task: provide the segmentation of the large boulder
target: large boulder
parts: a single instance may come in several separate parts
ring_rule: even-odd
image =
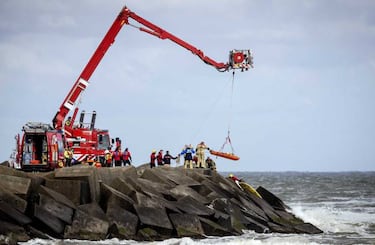
[[[127,210],[113,205],[109,205],[107,209],[106,215],[107,215],[110,225],[110,229],[109,233],[110,237],[116,237],[122,239],[134,239],[138,229],[138,225],[139,221],[138,216]]]
[[[184,214],[173,213],[169,215],[170,220],[171,220],[178,237],[189,237],[200,238],[204,237],[204,232],[198,215]]]
[[[1,200],[8,204],[22,213],[25,213],[27,206],[27,201],[24,199],[13,193],[4,186],[0,184],[0,200]]]
[[[27,199],[31,185],[31,179],[27,177],[21,177],[10,175],[0,174],[0,185],[4,188],[11,192],[25,199]]]
[[[41,229],[46,229],[46,233],[47,232],[51,231],[52,236],[59,236],[64,233],[65,225],[65,223],[60,219],[56,216],[49,210],[43,206],[37,204],[35,205],[34,206],[34,216],[40,223],[44,225],[45,226]]]
[[[0,220],[0,244],[8,244],[15,245],[19,243],[17,242],[26,242],[31,238],[30,236],[26,234],[26,230],[21,226],[16,224]]]
[[[108,231],[109,225],[109,221],[106,215],[103,211],[99,206],[99,205],[95,203],[90,203],[92,204],[87,204],[78,206],[74,216],[72,224],[66,227],[65,231],[64,238],[69,239],[74,239],[97,240],[102,240],[106,238]]]
[[[30,224],[32,221],[32,219],[14,207],[2,200],[0,200],[0,220],[12,222],[12,223],[24,226],[25,225]]]
[[[84,181],[73,179],[46,179],[45,186],[52,190],[53,190],[65,196],[76,206],[86,204],[91,202],[91,197],[89,185],[86,181]]]

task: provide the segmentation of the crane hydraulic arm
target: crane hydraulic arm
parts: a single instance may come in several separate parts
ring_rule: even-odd
[[[200,50],[188,43],[168,32],[146,20],[131,11],[125,6],[122,9],[92,56],[68,94],[61,105],[53,120],[53,127],[56,129],[62,129],[64,120],[69,112],[74,108],[79,97],[89,84],[89,79],[104,56],[109,48],[114,42],[117,35],[124,24],[130,25],[129,20],[131,18],[145,27],[138,27],[139,30],[155,36],[161,39],[168,39],[172,41],[195,54],[205,63],[215,67],[219,71],[228,71],[232,69],[241,69],[241,71],[248,70],[253,64],[250,50],[234,50],[230,51],[228,63],[219,63],[207,56]]]

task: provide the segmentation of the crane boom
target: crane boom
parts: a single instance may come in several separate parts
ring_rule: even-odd
[[[219,71],[226,71],[234,69],[248,70],[253,65],[250,50],[234,50],[230,51],[228,63],[217,62],[204,54],[203,52],[192,45],[148,21],[131,11],[125,6],[122,9],[116,18],[94,53],[76,81],[61,105],[52,122],[55,129],[62,129],[64,121],[67,115],[75,106],[81,93],[86,89],[89,83],[89,80],[92,75],[109,48],[114,42],[117,35],[124,24],[130,25],[129,20],[130,18],[146,27],[139,27],[139,30],[155,36],[161,39],[168,39],[197,55],[203,62],[214,67]]]

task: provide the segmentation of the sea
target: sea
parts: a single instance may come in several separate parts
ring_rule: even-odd
[[[229,244],[279,244],[283,245],[296,244],[375,244],[375,172],[239,172],[232,173],[241,178],[254,187],[262,186],[280,198],[291,210],[297,216],[323,230],[322,234],[311,235],[301,234],[281,234],[275,233],[261,234],[245,229],[243,236],[209,237],[202,239],[180,238],[154,242],[138,242],[131,240],[110,239],[99,241],[40,239],[34,239],[19,244],[29,245],[42,244],[67,245],[85,245],[98,244],[107,245],[122,244],[126,245],[137,244],[172,245],[210,244],[214,245]],[[219,173],[226,176],[230,173]]]

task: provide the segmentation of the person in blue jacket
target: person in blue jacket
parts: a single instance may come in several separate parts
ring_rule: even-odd
[[[193,155],[195,152],[191,144],[190,145],[186,145],[182,152],[181,151],[180,155],[184,155],[184,168],[188,168],[192,169],[194,167],[193,164]]]

